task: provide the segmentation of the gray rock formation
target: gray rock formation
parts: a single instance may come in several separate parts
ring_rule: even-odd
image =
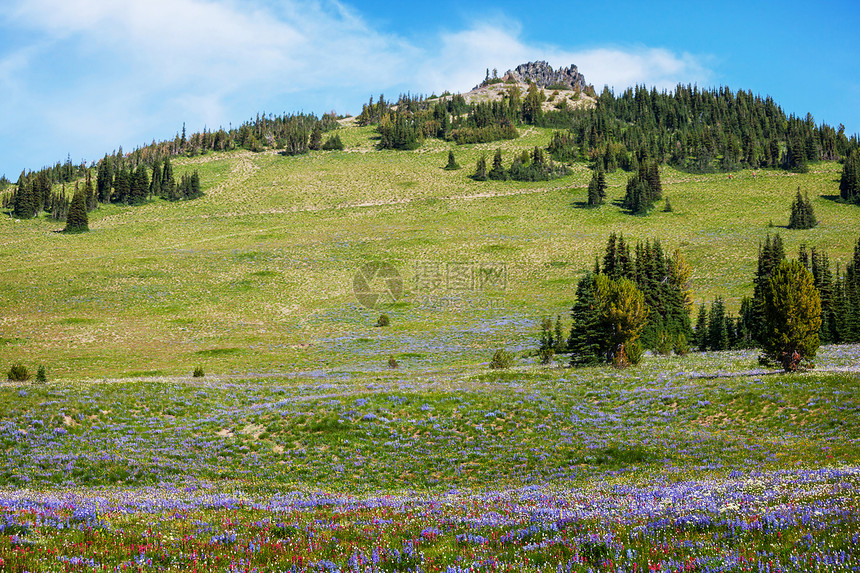
[[[584,76],[578,72],[577,66],[573,65],[566,69],[562,68],[555,70],[545,61],[523,63],[512,70],[507,71],[504,78],[512,78],[520,82],[527,83],[533,82],[540,88],[555,84],[565,85],[570,89],[574,89],[578,85],[580,89],[584,89],[587,85]]]

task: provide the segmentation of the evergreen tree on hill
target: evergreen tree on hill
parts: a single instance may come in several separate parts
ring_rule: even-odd
[[[310,136],[310,140],[308,146],[310,150],[322,150],[322,133],[321,126],[318,121],[314,126]]]
[[[597,296],[595,275],[589,273],[577,283],[576,300],[571,311],[573,323],[568,341],[568,349],[571,354],[571,365],[585,366],[597,364],[605,360],[605,342],[608,338],[608,333],[602,331],[599,306]]]
[[[492,180],[503,180],[507,179],[507,173],[504,167],[501,148],[497,148],[493,158],[492,167],[487,176]]]
[[[482,155],[478,159],[476,163],[476,169],[473,175],[473,179],[480,181],[486,181],[488,177],[487,162],[486,157]]]
[[[817,224],[817,220],[814,214],[812,204],[807,195],[802,196],[798,187],[796,197],[791,206],[791,213],[788,228],[804,230],[814,228]]]
[[[456,170],[460,169],[460,165],[456,161],[453,150],[449,150],[447,165],[443,168],[446,170]]]
[[[659,174],[659,168],[656,162],[641,162],[637,174],[628,180],[625,197],[622,205],[634,214],[645,214],[651,210],[656,202],[662,197],[662,186]]]
[[[762,342],[763,358],[781,364],[785,371],[796,371],[802,362],[808,362],[814,359],[820,344],[819,333],[821,322],[821,306],[820,295],[814,284],[813,274],[797,261],[782,261],[774,270],[765,294],[765,315],[764,334]]]
[[[88,219],[86,203],[86,198],[84,192],[78,189],[75,193],[70,204],[66,220],[66,226],[63,231],[67,233],[79,233],[89,231],[88,224]]]
[[[860,204],[860,150],[854,150],[846,159],[844,163],[840,178],[840,197],[845,201]]]
[[[336,133],[326,139],[322,146],[322,149],[328,151],[337,150],[342,151],[344,148],[344,144],[339,134]]]

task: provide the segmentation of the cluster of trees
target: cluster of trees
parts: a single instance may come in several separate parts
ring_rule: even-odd
[[[801,118],[789,116],[769,97],[763,98],[744,91],[733,92],[727,88],[703,90],[695,86],[678,85],[672,93],[649,90],[642,86],[627,89],[617,98],[608,88],[599,96],[595,107],[547,111],[535,124],[568,128],[554,135],[550,150],[557,160],[591,160],[610,172],[620,167],[628,171],[638,171],[638,164],[646,157],[684,170],[702,172],[769,167],[805,171],[808,162],[824,159],[835,160],[845,156],[860,146],[857,136],[847,137],[843,125],[835,129],[825,124],[816,125],[811,115]]]
[[[343,149],[343,142],[336,133],[323,142],[322,134],[336,129],[338,116],[333,111],[318,118],[311,114],[259,115],[236,128],[203,131],[187,136],[185,126],[173,139],[147,145],[125,154],[121,148],[100,160],[97,165],[73,164],[70,158],[37,171],[23,171],[11,193],[3,193],[2,207],[11,209],[13,216],[23,219],[35,217],[44,211],[57,220],[65,220],[72,201],[64,189],[55,191],[55,186],[91,178],[94,167],[96,172],[95,188],[89,183],[83,191],[87,210],[92,211],[100,203],[139,204],[152,197],[161,197],[169,200],[192,199],[201,195],[199,175],[192,174],[176,180],[170,166],[170,157],[199,155],[212,151],[223,151],[241,148],[259,152],[267,148],[282,149],[284,154],[301,154],[313,149]],[[5,175],[0,183],[0,192],[10,184]]]
[[[437,98],[426,100],[421,97],[401,95],[397,103],[386,102],[382,95],[375,104],[371,98],[370,103],[364,105],[362,112],[356,119],[359,125],[376,124],[380,139],[379,147],[383,149],[415,149],[421,146],[427,137],[453,141],[459,144],[482,143],[515,138],[519,135],[515,125],[520,117],[520,105],[518,91],[514,86],[500,101],[467,104],[462,95],[456,95],[444,100]]]
[[[815,216],[811,201],[809,199],[808,194],[801,195],[799,187],[796,196],[792,204],[790,217],[788,225],[789,229],[801,230],[810,229],[816,226],[818,222]]]
[[[169,158],[155,160],[149,167],[141,162],[134,168],[125,158],[107,155],[98,163],[96,181],[99,202],[135,205],[155,197],[171,201],[188,200],[202,196],[200,185],[199,173],[196,171],[189,175],[184,175],[177,181]]]
[[[634,214],[645,214],[651,210],[656,202],[662,198],[662,186],[657,162],[652,160],[640,164],[637,172],[627,183],[625,196],[623,200],[623,206]]]
[[[468,104],[462,95],[426,99],[420,96],[401,95],[396,103],[386,101],[382,95],[375,102],[372,97],[363,107],[362,112],[356,119],[359,125],[376,125],[380,136],[380,148],[397,149],[414,149],[420,146],[426,138],[436,138],[455,142],[459,144],[482,143],[517,138],[519,134],[516,127],[520,124],[535,124],[543,114],[544,94],[534,84],[530,85],[524,98],[519,87],[515,84],[507,87],[499,100]]]
[[[602,264],[595,260],[595,269],[578,282],[576,294],[576,301],[571,311],[573,323],[564,351],[569,352],[573,365],[584,365],[608,362],[621,366],[638,363],[643,347],[667,354],[674,351],[680,354],[686,353],[692,333],[689,315],[692,304],[691,271],[679,250],[667,258],[658,240],[638,243],[632,252],[622,236],[613,234],[609,237]],[[560,349],[558,335],[547,337],[545,327],[541,347],[545,348],[548,339],[556,352]]]
[[[54,188],[49,169],[22,174],[12,192],[3,196],[3,207],[11,210],[12,216],[22,219],[34,218],[43,213],[49,214],[54,221],[67,221],[67,229],[86,230],[86,213],[95,210],[100,202],[133,205],[142,203],[154,197],[160,197],[170,201],[194,199],[202,195],[199,173],[184,174],[177,181],[169,158],[157,160],[150,166],[141,163],[136,166],[126,157],[118,154],[105,156],[95,168],[88,168],[84,171],[85,183],[81,189],[80,182],[75,182],[74,192],[70,199],[64,182],[59,190]],[[92,179],[95,173],[95,185]]]
[[[588,274],[578,283],[576,304],[572,307],[573,324],[568,344],[572,365],[586,365],[608,362],[620,367],[638,363],[641,358],[642,351],[638,340],[649,319],[650,311],[643,294],[634,282],[624,277],[612,278],[605,274]]]
[[[658,343],[664,338],[680,340],[680,346],[685,346],[692,334],[689,315],[692,308],[692,290],[691,279],[692,271],[680,251],[676,249],[670,257],[666,255],[659,240],[638,242],[632,252],[622,236],[612,233],[608,239],[602,264],[595,260],[594,274],[604,274],[613,279],[626,278],[632,281],[642,292],[650,312],[650,318],[642,333],[642,344],[645,349],[658,349]]]
[[[840,179],[840,196],[843,201],[860,204],[860,150],[854,150],[846,159],[844,163]]]
[[[520,155],[515,157],[510,167],[505,169],[501,148],[497,149],[494,155],[491,167],[488,171],[487,161],[485,155],[478,158],[473,179],[480,181],[493,180],[542,181],[550,180],[567,175],[570,171],[565,165],[556,163],[546,156],[543,149],[535,147],[530,155],[525,149]]]
[[[760,347],[762,363],[780,365],[787,371],[793,371],[813,360],[821,343],[860,343],[860,239],[856,244],[853,257],[842,273],[838,265],[834,273],[826,253],[801,245],[796,260],[787,261],[781,237],[768,235],[759,249],[753,296],[744,298],[737,318],[728,314],[722,298],[715,299],[708,309],[704,303],[699,308],[695,329],[691,329],[689,315],[692,308],[691,271],[678,250],[671,258],[664,255],[659,241],[638,243],[632,255],[622,236],[613,235],[609,238],[602,265],[596,260],[595,268],[579,281],[571,313],[573,322],[569,337],[563,340],[560,318],[543,320],[539,351],[543,361],[548,362],[556,352],[570,353],[571,365],[588,365],[606,362],[621,366],[637,363],[643,348],[667,354],[673,350],[679,354],[686,354],[689,340],[700,351]]]
[[[860,343],[860,239],[855,247],[853,258],[842,270],[837,264],[835,272],[826,253],[818,249],[800,245],[796,261],[787,261],[781,237],[777,234],[772,239],[769,234],[759,249],[753,296],[743,298],[737,317],[730,316],[721,298],[712,301],[709,311],[703,303],[699,308],[693,341],[696,348],[703,351],[762,347],[764,359],[795,369],[799,360],[811,360],[819,344]],[[774,322],[783,315],[773,315],[778,304],[782,304],[795,314],[784,320],[792,321],[796,333],[805,328],[798,336],[806,340],[804,349],[797,349],[798,356],[785,350],[774,351]],[[777,269],[790,264],[795,266],[777,273]],[[783,283],[790,280],[792,286],[788,291]],[[781,290],[774,290],[775,276]],[[798,264],[807,273],[802,273],[796,268]]]

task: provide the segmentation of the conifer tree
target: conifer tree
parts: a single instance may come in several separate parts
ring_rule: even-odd
[[[855,149],[845,160],[841,174],[839,187],[841,199],[847,202],[851,202],[860,204],[860,150]]]
[[[478,159],[476,165],[476,170],[473,175],[473,179],[480,181],[486,181],[488,177],[487,162],[486,157],[482,155]]]
[[[607,184],[605,178],[605,174],[604,170],[602,166],[598,168],[597,191],[598,198],[599,204],[603,204],[606,199],[606,194]]]
[[[754,288],[751,313],[754,319],[749,323],[752,328],[751,336],[757,343],[762,344],[763,328],[765,319],[764,300],[766,291],[769,287],[769,281],[774,268],[785,259],[785,254],[782,240],[779,234],[774,235],[773,239],[768,233],[764,244],[759,247],[758,261],[756,274],[753,280]]]
[[[726,350],[729,346],[729,335],[726,320],[725,306],[721,297],[717,297],[713,302],[710,309],[708,325],[708,347],[712,350]]]
[[[609,345],[609,352],[613,364],[617,367],[625,367],[636,362],[636,349],[639,337],[648,320],[649,312],[642,293],[630,279],[622,278],[614,282],[602,275],[598,275],[598,302],[601,303],[601,323],[604,330],[610,332]],[[609,284],[605,287],[600,284],[603,280]]]
[[[501,148],[497,148],[493,158],[492,167],[488,174],[488,178],[492,180],[503,180],[507,179],[507,173],[503,165],[502,153]]]
[[[594,169],[588,187],[588,206],[598,206],[603,204],[605,200],[605,188],[606,190],[605,176],[602,168]]]
[[[129,187],[129,198],[128,200],[130,204],[139,204],[145,201],[146,197],[149,192],[149,179],[147,170],[143,164],[140,164],[131,175],[131,179]]]
[[[523,121],[530,124],[537,124],[544,114],[542,106],[545,97],[540,89],[539,90],[534,82],[530,82],[527,92],[522,104],[522,113]]]
[[[594,172],[588,186],[587,205],[594,207],[598,206],[601,204],[599,196],[599,189],[597,179],[597,174],[598,173]]]
[[[707,311],[704,302],[700,305],[695,328],[695,343],[700,352],[705,352],[708,348],[708,342],[709,338],[708,333],[708,320]]]
[[[577,283],[576,299],[571,311],[571,315],[573,322],[568,343],[568,348],[571,354],[571,365],[582,366],[592,365],[605,361],[606,343],[609,334],[602,331],[599,303],[597,297],[597,283],[594,274],[589,273]]]
[[[98,197],[93,187],[92,181],[91,174],[90,170],[87,170],[85,186],[84,191],[86,202],[86,208],[88,212],[96,209]]]
[[[97,180],[96,184],[99,201],[102,203],[107,203],[111,201],[112,184],[114,175],[113,171],[112,160],[110,156],[106,155],[98,164]]]
[[[456,161],[453,150],[449,150],[447,165],[443,168],[446,170],[456,170],[460,169],[460,165]]]
[[[344,149],[344,144],[339,134],[336,133],[331,136],[327,138],[322,147],[323,150],[330,151],[336,150],[341,151]]]
[[[812,204],[807,195],[801,196],[799,187],[796,196],[791,207],[791,213],[788,228],[791,229],[802,229],[800,230],[811,229],[817,225],[817,220],[814,214]]]
[[[311,150],[321,150],[322,146],[322,132],[320,122],[317,122],[314,126],[310,136],[310,140],[307,147]]]
[[[164,162],[161,179],[161,189],[160,194],[162,198],[166,199],[173,200],[174,194],[175,181],[174,180],[173,169],[169,158],[166,158]]]
[[[69,233],[79,233],[88,231],[88,219],[86,203],[86,198],[84,192],[78,189],[74,194],[68,212],[66,220],[66,226],[63,231]]]
[[[808,362],[814,359],[820,344],[819,333],[821,322],[821,306],[820,295],[814,284],[814,278],[811,272],[798,261],[782,261],[774,270],[765,293],[765,323],[762,343],[763,357],[767,360],[781,364],[785,371],[796,371],[802,362]]]

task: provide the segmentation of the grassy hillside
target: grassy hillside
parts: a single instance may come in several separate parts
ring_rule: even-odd
[[[64,378],[186,374],[199,364],[209,373],[307,371],[323,368],[383,369],[389,353],[399,358],[402,368],[423,370],[486,362],[496,346],[521,349],[532,346],[540,316],[568,312],[578,277],[594,263],[610,232],[622,232],[629,241],[660,238],[666,250],[680,248],[693,268],[697,301],[723,296],[734,309],[750,291],[757,246],[768,232],[780,231],[792,256],[801,242],[827,250],[833,260],[847,260],[860,230],[860,208],[836,203],[838,164],[818,163],[805,175],[766,171],[699,176],[663,169],[663,185],[674,211],[633,218],[611,203],[622,198],[627,175],[621,171],[609,176],[609,204],[597,210],[584,209],[589,170],[577,164],[569,177],[547,183],[473,182],[469,177],[480,154],[492,154],[498,144],[455,147],[461,171],[443,171],[450,145],[434,140],[415,152],[377,151],[372,128],[341,129],[347,150],[294,157],[239,151],[176,161],[177,174],[199,169],[205,197],[186,203],[153,202],[141,207],[104,206],[90,214],[90,233],[72,236],[55,233],[62,225],[48,220],[21,221],[0,217],[0,363],[47,364],[50,376]],[[483,292],[418,291],[415,276],[429,264],[476,263],[506,271],[506,288]],[[404,281],[404,295],[397,304],[370,311],[358,304],[353,293],[353,276],[366,261],[388,261],[396,267]],[[809,232],[777,228],[787,223],[790,203],[798,187],[810,194],[820,225]],[[519,151],[547,144],[551,131],[530,128],[517,140],[501,143],[508,164]],[[388,328],[373,328],[382,310],[393,318]]]

